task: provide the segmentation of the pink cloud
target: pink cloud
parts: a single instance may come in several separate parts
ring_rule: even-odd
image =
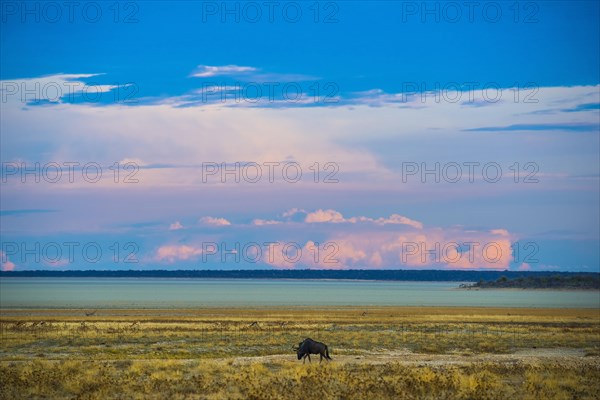
[[[333,247],[326,247],[309,240],[302,246],[296,244],[293,248],[290,247],[286,250],[280,246],[273,246],[269,248],[267,254],[264,259],[266,263],[278,268],[285,269],[301,268],[322,269],[343,269],[344,265],[339,262],[335,255],[339,250]]]
[[[523,271],[527,271],[531,270],[531,268],[530,264],[526,263],[522,263],[519,267],[518,270]]]
[[[183,261],[187,260],[192,259],[202,254],[202,249],[191,246],[183,245],[167,245],[157,248],[155,259],[158,261],[172,263],[176,261]]]
[[[318,245],[309,240],[303,240],[290,247],[291,254],[285,254],[281,247],[270,249],[259,260],[277,268],[320,268],[325,269],[356,268],[418,268],[471,269],[508,269],[513,259],[511,243],[516,239],[507,229],[476,230],[468,230],[458,227],[450,228],[426,227],[420,222],[398,214],[376,218],[361,216],[346,218],[338,211],[331,209],[320,209],[310,212],[295,208],[285,212],[283,218],[300,216],[300,222],[293,223],[288,219],[275,220],[257,219],[252,220],[252,226],[258,226],[306,223],[316,224],[311,228],[311,232],[318,228],[317,224],[334,224],[341,229],[332,230],[328,228],[321,233]],[[190,246],[171,246],[159,247],[155,260],[171,262],[190,259],[203,254],[201,249]],[[231,224],[227,219],[207,216],[200,219],[201,223],[212,226],[226,226]],[[391,225],[389,229],[379,229],[380,225]],[[351,225],[358,225],[355,230]],[[285,241],[276,243],[291,243]]]
[[[330,237],[321,243],[317,256],[315,256],[314,243],[309,241],[302,248],[301,257],[292,261],[278,250],[267,263],[279,268],[322,268],[326,269],[355,268],[384,268],[389,267],[467,269],[507,269],[513,259],[510,234],[492,234],[488,232],[464,231],[456,229],[446,230],[439,228],[432,228],[423,230],[403,232],[393,232],[341,233]],[[330,244],[329,250],[322,247],[326,244]]]
[[[0,255],[1,265],[2,271],[12,271],[15,269],[16,265],[12,262],[10,261],[8,257],[4,251],[0,251]]]
[[[179,230],[184,228],[182,224],[178,221],[177,221],[169,225],[169,230]]]

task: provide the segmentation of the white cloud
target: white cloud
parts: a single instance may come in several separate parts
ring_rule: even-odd
[[[199,222],[204,225],[213,226],[228,226],[232,224],[229,221],[224,218],[216,218],[208,216],[206,217],[202,217]]]
[[[393,214],[388,218],[379,218],[375,220],[371,220],[374,222],[381,225],[390,224],[397,224],[408,225],[418,229],[422,229],[423,225],[421,222],[413,220],[409,218],[397,214]]]
[[[221,75],[233,75],[243,73],[247,73],[256,71],[257,69],[253,67],[245,66],[232,65],[218,66],[198,65],[197,69],[190,75],[193,77],[211,77]]]
[[[263,72],[258,68],[248,66],[228,65],[218,66],[198,65],[196,69],[191,73],[190,77],[207,78],[218,76],[234,76],[247,81],[251,80],[255,82],[277,82],[282,84],[291,83],[297,84],[298,82],[315,81],[322,78],[308,75],[291,73]],[[219,86],[210,88],[210,91],[213,93],[225,90],[241,90],[235,84],[226,88]],[[327,100],[333,101],[334,97],[329,96]],[[306,91],[311,90],[307,88]]]
[[[327,139],[322,133],[338,123],[324,109],[310,108],[309,116],[300,110],[241,109],[221,108],[216,105],[202,108],[201,112],[196,108],[174,108],[168,105],[152,105],[131,107],[76,104],[61,104],[51,107],[30,107],[25,111],[19,102],[3,104],[1,127],[7,145],[2,147],[2,159],[9,161],[20,159],[42,161],[92,160],[108,167],[118,160],[152,160],[152,164],[159,164],[178,167],[140,169],[136,176],[140,182],[136,187],[202,186],[202,172],[197,160],[213,161],[217,163],[254,162],[262,166],[262,178],[256,185],[269,185],[268,170],[263,163],[281,163],[274,169],[276,182],[283,182],[282,165],[288,160],[294,160],[302,167],[303,179],[295,185],[316,186],[309,168],[316,162],[335,160],[340,172],[335,176],[342,182],[341,174],[385,174],[387,169],[365,150],[351,148]],[[41,153],[27,145],[32,140],[41,140],[51,136],[55,139]],[[105,173],[95,186],[114,186],[112,173]],[[320,127],[309,126],[311,120],[322,120]],[[209,180],[208,184],[221,184],[218,179]],[[59,186],[64,180],[52,186]],[[80,178],[75,184],[82,183]]]
[[[273,220],[255,219],[252,222],[252,224],[257,226],[272,225],[277,225],[281,223],[281,221]]]
[[[305,222],[310,223],[372,223],[380,225],[395,224],[408,225],[418,229],[422,229],[423,225],[422,223],[394,213],[387,218],[382,217],[375,219],[363,216],[344,218],[340,212],[330,209],[324,210],[320,209],[306,214]]]
[[[116,161],[130,160],[175,167],[141,168],[137,174],[138,184],[115,184],[112,172],[107,169],[100,182],[91,185],[79,178],[71,185],[66,178],[57,184],[21,185],[18,174],[10,179],[2,196],[13,196],[13,203],[27,199],[32,208],[46,208],[37,199],[47,199],[52,192],[56,201],[61,191],[84,188],[97,190],[81,192],[81,201],[73,207],[81,210],[86,202],[98,203],[100,198],[113,200],[115,195],[138,199],[141,192],[148,204],[130,212],[112,216],[112,222],[99,214],[90,217],[96,226],[107,226],[121,218],[169,220],[175,210],[183,215],[227,215],[227,208],[218,203],[227,198],[231,205],[263,214],[270,208],[255,196],[244,196],[259,187],[265,199],[274,194],[283,208],[290,205],[315,206],[310,200],[323,193],[337,201],[354,194],[353,208],[364,207],[363,215],[375,213],[370,196],[379,196],[378,203],[389,205],[406,197],[413,204],[422,201],[437,207],[436,213],[443,212],[447,198],[453,201],[481,199],[481,205],[497,203],[507,196],[559,191],[597,193],[597,158],[594,154],[576,149],[592,149],[598,135],[554,133],[550,142],[544,132],[502,134],[464,131],[471,128],[540,122],[559,123],[567,116],[572,123],[597,122],[597,111],[545,114],[541,116],[533,112],[554,108],[566,109],[597,101],[599,86],[540,88],[537,94],[538,103],[513,103],[509,99],[486,107],[465,107],[458,103],[429,101],[420,107],[400,108],[398,104],[386,104],[380,107],[364,105],[278,109],[254,108],[231,109],[218,104],[180,109],[167,104],[126,107],[121,105],[59,104],[43,107],[29,107],[12,96],[2,106],[0,125],[3,143],[0,153],[3,161],[22,160],[28,162],[96,161],[108,168]],[[416,178],[404,184],[399,169],[401,161],[431,161],[499,161],[510,184],[486,184],[484,190],[476,184],[424,185]],[[300,161],[304,174],[302,181],[293,185],[280,181],[270,185],[266,179],[254,185],[241,183],[227,186],[228,194],[203,182],[198,160],[220,162],[279,162],[290,159]],[[512,184],[513,173],[508,169],[515,161],[520,161],[521,181],[527,174],[523,164],[532,160],[540,164],[540,183],[532,185]],[[317,162],[322,166],[330,160],[339,165],[339,184],[314,183],[310,166]],[[394,225],[418,228],[418,223],[391,216],[366,217],[342,216],[348,223]],[[543,223],[567,229],[579,229],[579,222],[565,222],[567,213],[555,212],[560,221]],[[515,226],[514,207],[506,210],[509,221],[492,226]],[[582,176],[596,173],[589,182],[568,180],[575,172]],[[69,229],[86,229],[92,224],[68,220]],[[207,193],[211,204],[220,206],[198,208],[198,200]],[[48,220],[30,229],[56,229]],[[300,222],[308,213],[296,209],[293,221]],[[461,223],[476,224],[475,218],[466,215]],[[166,191],[178,202],[164,203]],[[562,172],[559,183],[551,174]],[[31,146],[32,142],[46,143],[43,147]],[[279,218],[285,222],[291,212]],[[451,154],[443,149],[452,145]],[[15,222],[13,229],[23,229]],[[561,149],[573,150],[566,155]],[[591,233],[594,220],[589,220]],[[367,142],[379,145],[370,148]],[[393,155],[385,160],[386,152]],[[368,255],[378,259],[375,252]]]
[[[298,185],[312,185],[312,173],[308,168],[316,162],[335,161],[339,169],[339,183],[326,186],[363,189],[382,188],[399,192],[408,191],[419,176],[407,184],[402,183],[398,165],[387,165],[378,153],[385,151],[350,145],[354,140],[364,140],[366,131],[374,142],[414,137],[419,134],[424,143],[438,143],[450,135],[458,154],[468,154],[456,162],[470,161],[470,148],[478,144],[479,159],[500,162],[506,170],[519,157],[533,157],[546,165],[546,174],[559,172],[539,154],[528,155],[516,154],[503,163],[498,154],[509,153],[493,151],[497,144],[515,140],[502,135],[469,132],[461,136],[455,133],[483,126],[493,126],[539,122],[541,117],[532,112],[553,107],[569,108],[581,103],[598,101],[598,86],[566,88],[540,88],[537,94],[538,103],[513,103],[507,100],[485,107],[465,107],[458,103],[428,101],[417,108],[400,108],[395,104],[373,107],[355,104],[351,107],[317,107],[278,109],[255,108],[233,109],[220,104],[211,104],[180,109],[168,104],[141,105],[134,107],[112,105],[99,107],[88,104],[60,104],[50,107],[24,107],[15,94],[3,106],[2,131],[6,141],[2,151],[2,160],[82,160],[106,161],[109,166],[117,160],[151,160],[154,164],[193,166],[200,160],[223,162],[249,161],[258,163],[297,160],[303,167],[304,176]],[[143,169],[139,185],[151,187],[172,186],[195,186],[202,182],[202,176],[197,167]],[[598,122],[593,110],[589,112],[568,113],[570,123]],[[56,139],[39,153],[28,144],[33,140],[42,140],[50,136]],[[415,162],[427,157],[444,161],[445,154],[423,153],[421,145],[414,156]],[[558,123],[565,120],[562,114],[543,115],[544,123]],[[97,185],[112,184],[112,176],[106,173]],[[448,191],[458,191],[462,185],[451,185]],[[572,168],[561,162],[555,168]],[[460,190],[462,196],[469,196],[469,190]],[[549,184],[550,177],[539,184]],[[487,137],[484,144],[480,139],[481,135]],[[525,148],[523,143],[512,147]],[[258,184],[269,182],[265,177]],[[507,179],[513,178],[505,170]]]
[[[124,88],[133,85],[132,83],[117,84],[115,85],[97,84],[93,82],[85,82],[81,79],[86,79],[104,74],[94,74],[57,74],[39,77],[29,78],[23,78],[0,81],[0,94],[2,103],[10,102],[23,104],[28,102],[33,103],[45,101],[55,104],[63,103],[65,98],[69,101],[73,100],[74,96],[82,95],[86,101],[97,102],[101,94],[106,93],[119,88]]]
[[[291,217],[299,213],[306,213],[306,211],[302,209],[297,208],[293,208],[283,213],[282,215],[284,218],[289,217]]]
[[[149,164],[144,161],[138,158],[124,158],[118,162],[120,164],[121,168],[125,167],[127,164],[131,164],[135,166],[140,167],[146,166]]]
[[[348,222],[344,218],[341,213],[331,209],[325,210],[320,209],[313,212],[308,213],[305,218],[305,222],[310,223],[319,223],[326,222],[335,223]]]

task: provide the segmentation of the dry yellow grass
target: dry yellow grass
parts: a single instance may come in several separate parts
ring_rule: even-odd
[[[0,393],[1,398],[92,398],[96,399],[119,398],[144,398],[247,399],[421,399],[472,399],[476,398],[495,399],[518,398],[543,399],[596,399],[599,393],[600,370],[596,367],[591,370],[588,366],[532,365],[498,365],[494,363],[476,363],[466,366],[445,365],[436,367],[426,366],[406,366],[399,363],[374,364],[376,365],[339,363],[304,365],[291,362],[262,362],[240,365],[213,361],[171,361],[150,362],[134,361],[112,362],[77,361],[39,361],[1,366],[2,382]]]
[[[309,308],[163,310],[100,310],[92,317],[79,310],[2,310],[0,317],[1,351],[0,398],[241,398],[509,398],[597,398],[600,394],[600,316],[597,310],[386,307]],[[302,365],[296,359],[290,347],[305,337],[310,337],[328,343],[334,362],[327,364]]]

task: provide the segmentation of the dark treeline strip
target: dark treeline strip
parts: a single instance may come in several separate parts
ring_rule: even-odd
[[[471,285],[461,285],[461,287],[470,288],[538,288],[542,289],[547,288],[582,289],[600,289],[600,276],[597,274],[585,274],[563,275],[553,273],[550,275],[547,274],[539,276],[522,276],[514,278],[510,278],[504,275],[495,280],[483,280]]]
[[[502,278],[510,279],[546,277],[552,276],[563,277],[586,277],[597,281],[600,277],[600,273],[570,272],[507,271],[421,270],[312,270],[307,269],[303,270],[69,270],[65,271],[47,270],[12,271],[0,271],[0,277],[94,277],[117,278],[125,277],[142,278],[210,278],[233,279],[334,279],[359,280],[410,281],[458,281],[467,282],[496,281]]]

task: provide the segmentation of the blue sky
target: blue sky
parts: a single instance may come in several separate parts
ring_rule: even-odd
[[[600,9],[598,1],[482,2],[470,9],[462,2],[279,2],[271,11],[263,2],[160,2],[81,3],[71,10],[54,2],[2,2],[0,44],[2,193],[2,269],[199,268],[477,268],[599,271],[599,197]],[[265,256],[270,242],[292,243],[303,251],[297,260],[276,250],[272,259]],[[76,251],[73,261],[64,258],[71,242],[103,250],[97,261]],[[263,253],[256,263],[236,258],[244,248],[255,255],[257,242]],[[303,175],[297,181],[281,174],[289,164]],[[40,164],[40,183],[22,169]],[[486,245],[503,253],[496,258],[480,250]],[[97,180],[89,179],[90,168],[104,172]],[[239,182],[223,172],[227,167],[239,173]],[[257,164],[261,167],[262,179],[250,178]],[[323,262],[328,252],[335,253],[335,262]],[[266,176],[270,164],[276,175],[272,182]],[[133,252],[138,263],[123,262]],[[57,164],[63,176],[53,179]]]
[[[95,23],[85,21],[83,4],[73,10],[73,22],[69,22],[67,9],[56,23],[44,22],[54,17],[40,5],[39,24],[32,15],[23,15],[25,5],[3,15],[2,34],[3,61],[1,79],[31,77],[60,73],[106,73],[103,83],[137,81],[143,96],[176,95],[194,88],[198,82],[188,76],[197,65],[249,65],[270,73],[299,74],[336,82],[345,93],[379,88],[387,92],[400,92],[403,82],[497,82],[507,88],[517,82],[534,82],[541,86],[597,84],[600,55],[593,49],[599,48],[598,22],[599,6],[597,1],[567,2],[521,2],[518,17],[512,4],[488,2],[474,8],[471,23],[468,8],[461,8],[461,18],[455,23],[452,9],[444,8],[445,4],[432,2],[427,7],[433,10],[438,6],[440,23],[436,23],[436,15],[424,14],[419,2],[330,2],[320,3],[320,20],[332,13],[332,23],[314,23],[314,11],[306,4],[300,7],[303,14],[297,23],[286,22],[283,15],[283,4],[275,9],[272,24],[268,20],[268,8],[261,8],[263,14],[258,23],[250,22],[241,2],[239,22],[235,23],[235,15],[224,15],[219,2],[148,2],[122,3],[118,18],[122,23],[114,23],[115,9],[104,5],[101,18]],[[496,7],[483,8],[487,4],[496,4],[502,15],[493,23]],[[207,14],[207,4],[218,4],[216,14]],[[418,6],[417,14],[407,12],[408,4]],[[234,10],[236,2],[227,5]]]

